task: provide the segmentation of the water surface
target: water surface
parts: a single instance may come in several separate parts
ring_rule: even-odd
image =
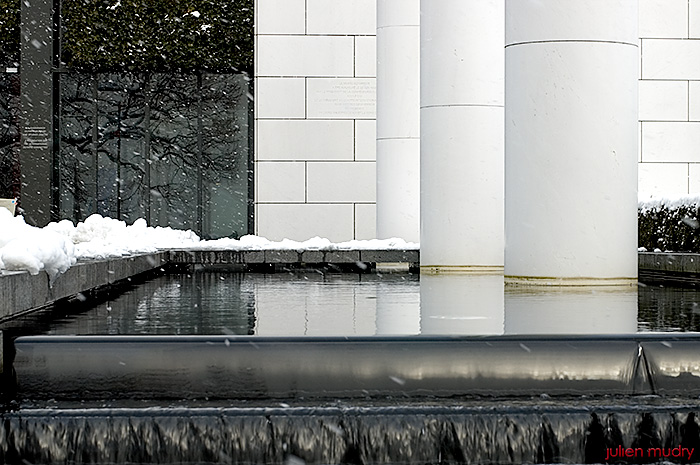
[[[511,334],[612,333],[700,331],[700,290],[647,285],[621,292],[598,289],[556,290],[539,291],[503,289],[502,277],[428,277],[405,273],[339,274],[308,272],[266,274],[209,271],[159,276],[141,284],[128,287],[123,293],[72,314],[78,306],[64,306],[54,313],[52,323],[30,323],[34,334],[124,334],[220,334],[274,336],[355,336],[413,334]]]

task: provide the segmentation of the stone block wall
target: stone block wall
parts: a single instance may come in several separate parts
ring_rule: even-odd
[[[336,241],[375,238],[375,172],[376,0],[256,0],[255,113],[255,169],[256,233],[274,240],[286,238],[304,240],[317,235]]]
[[[304,240],[317,235],[336,241],[374,238],[376,218],[375,160],[376,156],[375,86],[376,70],[376,0],[256,0],[255,155],[255,197],[256,233],[278,241],[284,238]],[[639,64],[639,191],[641,196],[692,194],[700,193],[700,0],[639,0],[640,59]]]
[[[700,0],[639,0],[640,66],[639,97],[640,143],[639,190],[641,196],[691,194],[700,193]]]

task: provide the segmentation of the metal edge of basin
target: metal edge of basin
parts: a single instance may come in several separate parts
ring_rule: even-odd
[[[19,396],[30,398],[94,399],[119,397],[140,398],[208,398],[247,399],[285,398],[360,398],[388,396],[421,397],[563,395],[634,395],[657,394],[691,396],[700,395],[700,335],[670,334],[603,336],[369,337],[143,336],[30,336],[17,338],[13,344],[16,352],[13,362]]]

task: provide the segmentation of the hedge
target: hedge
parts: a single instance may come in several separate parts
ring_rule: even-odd
[[[639,202],[638,219],[638,246],[649,251],[659,250],[663,251],[700,253],[700,196],[685,196],[673,199],[669,198],[650,199]]]
[[[20,4],[19,0],[0,0],[0,67],[15,66],[19,63],[20,55],[19,56],[20,32],[19,26],[20,24]]]
[[[253,0],[63,0],[62,5],[62,60],[68,68],[86,71],[179,71],[203,70],[226,72],[238,71],[253,72]],[[19,0],[0,0],[0,65],[19,60]]]

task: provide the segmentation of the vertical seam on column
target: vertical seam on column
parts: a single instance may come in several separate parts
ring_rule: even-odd
[[[308,203],[308,161],[304,161],[304,203]]]
[[[357,78],[357,45],[356,41],[357,37],[356,35],[353,35],[353,77]]]
[[[354,119],[353,122],[353,161],[357,161],[357,131],[356,129],[357,119]]]
[[[644,75],[643,72],[643,45],[644,39],[640,38],[639,43],[639,80],[643,80]]]
[[[352,205],[353,213],[353,231],[352,235],[353,239],[357,239],[357,235],[356,222],[357,221],[356,216],[356,205],[357,205],[354,201]]]
[[[686,180],[687,194],[690,194],[690,168],[691,164],[689,161],[687,164],[687,176]]]
[[[308,119],[308,80],[308,76],[305,76],[304,79],[304,120]]]
[[[642,163],[644,162],[643,143],[643,125],[644,125],[642,121],[639,121],[639,159],[638,163]]]
[[[690,79],[685,83],[687,84],[686,91],[686,98],[687,108],[686,121],[690,122],[691,121],[690,114]]]
[[[304,19],[305,23],[304,28],[304,35],[308,35],[308,0],[304,0]]]

